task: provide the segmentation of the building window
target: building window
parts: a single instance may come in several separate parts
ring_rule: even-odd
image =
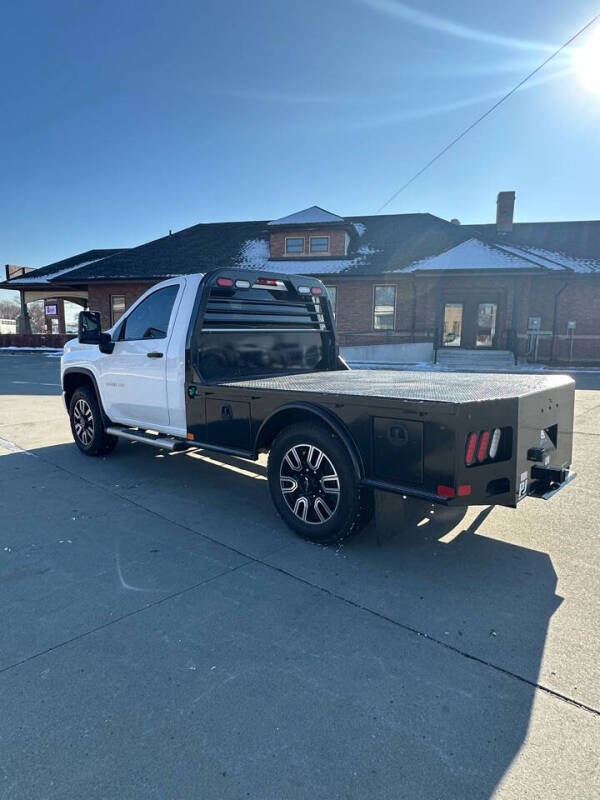
[[[334,318],[336,314],[337,296],[337,287],[333,286],[327,286],[326,288],[332,309]]]
[[[310,253],[329,253],[329,236],[310,236]]]
[[[125,295],[111,295],[110,299],[111,303],[111,327],[115,325],[124,313],[126,307],[125,304]]]
[[[389,285],[384,286],[374,286],[374,295],[373,328],[377,330],[393,330],[395,321],[395,309],[396,287]]]
[[[286,254],[303,254],[305,249],[305,244],[304,237],[286,237],[285,246]]]

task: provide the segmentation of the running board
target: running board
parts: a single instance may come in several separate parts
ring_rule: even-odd
[[[105,429],[107,434],[119,437],[127,440],[146,444],[172,452],[189,448],[191,446],[186,441],[178,440],[161,436],[155,436],[146,432],[136,431],[116,426],[110,426]]]

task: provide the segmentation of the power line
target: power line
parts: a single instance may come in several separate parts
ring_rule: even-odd
[[[538,66],[518,83],[450,142],[432,158],[394,193],[375,213],[379,213],[398,197],[401,193],[474,128],[517,91],[584,32],[600,19],[600,13],[595,16],[574,34]]]

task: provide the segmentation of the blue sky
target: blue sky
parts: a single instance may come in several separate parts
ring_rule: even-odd
[[[492,3],[430,0],[403,5],[392,0],[256,0],[62,2],[5,3],[0,34],[0,187],[0,261],[39,266],[90,248],[132,246],[201,221],[274,218],[315,203],[341,214],[372,213],[437,150],[598,11],[590,0]],[[466,222],[492,221],[498,190],[516,189],[518,220],[598,219],[598,137],[600,130],[600,94],[587,90],[571,70],[570,55],[545,69],[540,82],[511,99],[387,208],[389,212],[427,211]]]

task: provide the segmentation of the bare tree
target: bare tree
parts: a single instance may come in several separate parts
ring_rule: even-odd
[[[31,320],[31,325],[32,333],[45,333],[45,318],[43,301],[38,301],[28,304],[28,313]]]
[[[9,300],[0,300],[0,318],[7,319],[16,319],[20,312],[20,308],[19,304],[13,301]]]

